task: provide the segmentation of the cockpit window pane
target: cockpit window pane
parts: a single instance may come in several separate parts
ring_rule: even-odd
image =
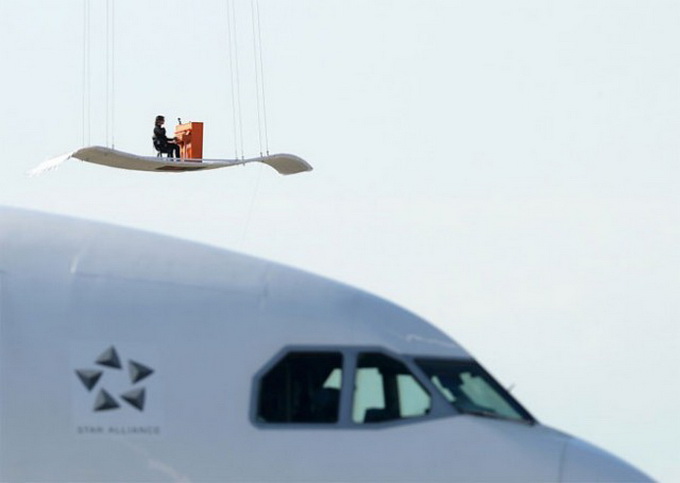
[[[431,399],[429,395],[416,380],[411,374],[401,374],[397,376],[397,383],[400,405],[400,414],[402,418],[421,416],[427,414],[431,406]]]
[[[293,352],[288,354],[266,373],[261,379],[257,415],[258,421],[273,423],[334,423],[338,421],[338,416],[342,375],[342,354],[333,352]]]
[[[415,378],[404,364],[392,358],[380,353],[365,353],[359,355],[357,362],[353,412],[353,421],[357,423],[374,423],[423,416],[429,412],[431,405],[431,397]]]
[[[530,414],[478,364],[472,361],[419,359],[415,361],[449,402],[460,412],[482,416],[530,422],[534,421]]]
[[[366,412],[370,409],[377,410],[384,410],[385,406],[383,380],[381,374],[376,368],[370,367],[364,368],[357,368],[353,412],[353,420],[358,423],[364,422]]]
[[[521,418],[521,415],[505,400],[494,390],[484,378],[474,375],[469,372],[465,372],[460,375],[462,382],[460,388],[465,395],[474,403],[484,407],[492,408],[496,412],[501,415],[510,418]]]

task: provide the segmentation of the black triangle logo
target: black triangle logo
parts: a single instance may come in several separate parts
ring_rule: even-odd
[[[129,369],[130,377],[132,384],[134,384],[151,375],[154,371],[154,370],[140,363],[130,360],[129,363]]]
[[[110,394],[106,390],[102,389],[98,394],[95,402],[94,409],[96,411],[102,411],[107,410],[118,409],[120,406]]]
[[[145,388],[140,388],[128,392],[121,395],[121,398],[137,409],[143,412],[145,401]]]
[[[88,391],[91,391],[96,385],[102,375],[102,371],[96,370],[76,370],[75,372]]]
[[[114,346],[111,346],[98,357],[96,361],[97,364],[113,368],[120,369],[122,368],[118,354]]]

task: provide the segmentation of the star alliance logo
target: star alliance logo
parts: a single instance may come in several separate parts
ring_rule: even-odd
[[[111,346],[96,359],[95,363],[105,369],[78,369],[74,371],[88,392],[93,392],[102,378],[113,371],[122,371],[123,367],[119,356],[114,346]],[[101,384],[97,393],[93,408],[95,412],[120,409],[123,401],[139,411],[143,411],[146,397],[146,387],[133,387],[129,390],[119,395],[117,399],[108,391]],[[129,379],[132,386],[154,374],[153,369],[139,362],[132,360],[128,360],[127,364]]]

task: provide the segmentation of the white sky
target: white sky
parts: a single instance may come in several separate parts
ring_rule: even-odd
[[[673,1],[586,1],[260,0],[269,144],[270,151],[298,153],[316,167],[314,172],[283,178],[264,165],[188,174],[136,173],[71,161],[57,171],[30,179],[24,173],[45,159],[80,147],[83,140],[83,1],[0,0],[1,118],[3,173],[0,177],[0,204],[84,217],[189,238],[300,267],[380,294],[429,319],[465,346],[543,422],[599,444],[663,481],[680,480],[680,302],[680,168],[680,3]],[[119,150],[152,155],[150,136],[155,115],[164,113],[172,130],[175,118],[206,122],[205,157],[234,157],[234,146],[225,0],[183,1],[115,0],[114,118],[109,129]],[[259,153],[250,1],[236,0],[245,156]],[[91,144],[106,144],[106,17],[103,0],[91,3]]]

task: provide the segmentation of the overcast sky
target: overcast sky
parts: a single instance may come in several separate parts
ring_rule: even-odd
[[[0,0],[1,117],[3,173],[0,177],[0,204],[71,215],[187,238],[285,263],[364,288],[422,315],[466,347],[544,423],[580,436],[626,459],[663,482],[680,480],[680,302],[680,3],[673,1],[587,1],[259,0],[264,78],[255,78],[251,1],[235,0],[239,87],[232,89],[226,0],[180,1],[116,0],[107,49],[105,1],[91,2],[89,42],[84,42],[84,1]],[[261,149],[298,154],[314,165],[314,172],[282,178],[268,166],[250,166],[198,173],[137,173],[70,161],[56,171],[31,179],[24,173],[46,159],[88,144],[109,144],[128,152],[153,155],[150,137],[155,115],[164,114],[172,131],[175,118],[205,122],[205,158],[257,155],[260,150],[257,105],[266,105],[268,142]],[[232,93],[242,107],[241,123],[233,124]],[[257,96],[257,82],[264,80],[264,96]]]

